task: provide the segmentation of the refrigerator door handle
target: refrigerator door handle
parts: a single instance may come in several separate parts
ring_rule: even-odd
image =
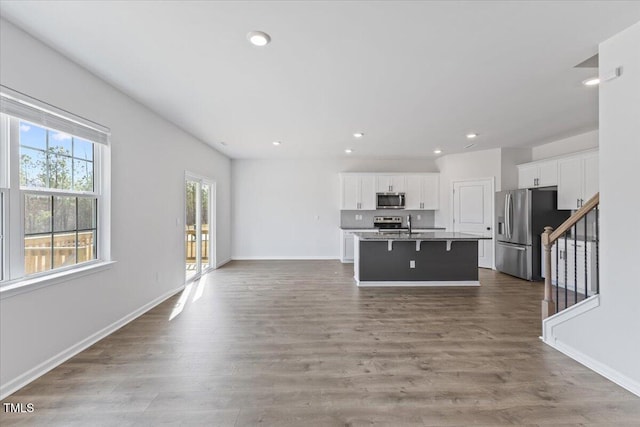
[[[499,246],[507,247],[511,249],[514,249],[520,251],[525,251],[526,249],[526,247],[512,245],[510,244],[498,243]]]
[[[507,238],[511,239],[513,236],[513,223],[512,216],[513,208],[512,210],[513,197],[511,193],[507,193],[507,199],[504,204],[505,208],[505,221],[507,224]]]
[[[513,210],[513,194],[510,194],[509,201],[509,238],[513,240],[513,225],[514,221]]]
[[[509,197],[509,193],[505,193],[504,212],[504,218],[505,232],[505,236],[508,240],[509,236],[509,226],[508,209]]]

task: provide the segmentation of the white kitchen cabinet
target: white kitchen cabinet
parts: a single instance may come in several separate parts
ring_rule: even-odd
[[[346,210],[375,210],[376,206],[375,201],[375,176],[368,174],[342,174],[342,196],[341,209]]]
[[[580,200],[583,194],[582,163],[582,158],[578,157],[560,160],[559,163],[559,171],[558,196],[558,209],[578,209],[580,206]]]
[[[348,263],[354,261],[354,237],[352,232],[343,231],[342,234],[341,263]]]
[[[341,229],[340,246],[341,244],[340,257],[342,263],[354,263],[354,239],[353,232],[378,232],[378,229],[357,229],[345,230]]]
[[[439,209],[439,174],[416,174],[406,176],[406,210],[435,210]]]
[[[584,193],[583,198],[585,202],[592,198],[595,194],[599,192],[599,158],[598,153],[591,153],[584,156],[584,160],[583,164],[584,170]]]
[[[387,192],[405,192],[405,175],[391,174],[386,174],[382,175],[376,175],[376,192],[384,193]]]
[[[406,177],[406,190],[405,209],[417,210],[421,209],[422,199],[422,191],[423,182],[422,176],[418,175],[410,175]]]
[[[366,175],[361,177],[360,184],[360,210],[375,210],[376,208],[375,180],[375,176],[371,175]]]
[[[534,187],[538,177],[538,166],[534,164],[535,165],[518,165],[518,184],[519,188],[529,188]]]
[[[342,197],[341,208],[344,210],[356,210],[359,208],[360,198],[359,190],[360,184],[360,177],[353,175],[343,175],[342,178]]]
[[[518,170],[518,182],[519,188],[530,188],[554,186],[557,185],[558,179],[558,164],[557,160],[549,160],[519,165],[517,166]]]
[[[408,174],[390,173],[386,174],[364,173],[341,173],[341,210],[376,210],[376,193],[395,192],[402,192],[406,194],[406,210],[439,210],[439,173],[422,173]]]
[[[599,164],[597,151],[579,155],[564,159],[558,160],[558,209],[569,209],[574,210],[578,209],[593,196],[599,191],[599,174],[598,170]]]

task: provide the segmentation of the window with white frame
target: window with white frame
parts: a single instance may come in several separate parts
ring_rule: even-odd
[[[108,154],[108,129],[4,87],[0,87],[0,164],[2,171],[0,175],[0,232],[1,238],[0,282],[7,283],[86,266],[109,258],[108,238],[103,231],[108,228],[107,196],[108,178],[103,162]]]

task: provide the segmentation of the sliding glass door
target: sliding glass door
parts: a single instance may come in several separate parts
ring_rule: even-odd
[[[213,182],[200,177],[187,175],[185,182],[185,252],[186,282],[198,278],[203,272],[215,264],[214,252],[215,248],[213,234],[214,230],[212,212],[216,212],[213,208],[213,201],[215,197],[215,190]]]

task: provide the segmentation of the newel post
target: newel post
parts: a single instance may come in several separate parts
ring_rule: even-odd
[[[550,243],[550,236],[554,228],[548,226],[544,228],[544,232],[541,236],[544,249],[545,263],[545,275],[544,298],[542,302],[542,318],[544,319],[554,314],[556,309],[553,299],[552,284],[552,270],[551,251],[553,243]]]

